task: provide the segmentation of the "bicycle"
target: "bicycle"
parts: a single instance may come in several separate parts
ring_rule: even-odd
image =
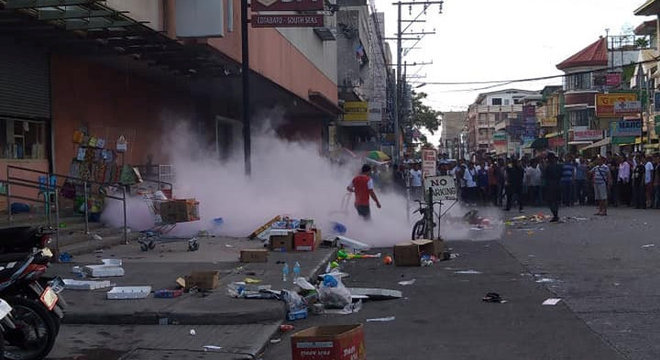
[[[426,239],[429,232],[432,236],[433,229],[437,226],[433,219],[436,212],[431,208],[428,207],[426,203],[420,200],[415,200],[415,202],[419,203],[419,209],[415,210],[413,213],[419,212],[423,217],[413,225],[412,234],[412,240],[421,239]],[[441,200],[433,203],[433,205],[442,204]]]

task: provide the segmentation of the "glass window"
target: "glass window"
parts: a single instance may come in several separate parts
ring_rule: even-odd
[[[502,99],[500,98],[492,98],[491,101],[492,101],[492,105],[502,105]]]
[[[584,110],[572,111],[568,113],[569,119],[571,126],[590,126],[591,121],[593,117],[593,109],[586,109]]]
[[[567,90],[587,90],[592,88],[591,73],[585,73],[583,74],[572,74],[567,76],[564,84]]]
[[[42,122],[26,121],[18,119],[10,119],[0,118],[0,154],[0,158],[9,159],[46,159],[46,124]]]

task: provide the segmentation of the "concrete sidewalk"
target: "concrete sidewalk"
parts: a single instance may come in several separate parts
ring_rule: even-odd
[[[152,291],[175,287],[177,278],[198,270],[220,270],[220,280],[218,288],[209,293],[189,293],[177,298],[167,299],[154,298],[152,294],[147,299],[133,300],[106,300],[106,293],[109,289],[89,291],[65,290],[63,294],[69,305],[64,320],[68,324],[143,325],[171,324],[202,325],[221,325],[257,323],[281,321],[285,316],[285,306],[283,302],[272,300],[257,300],[235,299],[227,295],[226,286],[235,281],[241,281],[247,277],[261,279],[263,284],[269,284],[276,290],[294,288],[292,282],[283,283],[281,272],[283,265],[277,261],[287,261],[291,269],[296,261],[300,263],[305,276],[314,277],[334,255],[334,250],[321,248],[314,252],[269,253],[268,263],[254,263],[242,264],[238,262],[240,250],[248,248],[262,248],[262,242],[254,240],[212,237],[200,239],[200,250],[188,253],[186,241],[160,244],[153,250],[146,252],[141,251],[137,243],[117,246],[98,254],[92,254],[75,257],[71,263],[53,264],[49,270],[50,275],[58,275],[64,278],[76,278],[70,271],[74,265],[100,264],[102,258],[122,259],[125,272],[123,277],[107,278],[118,286],[152,286]]]

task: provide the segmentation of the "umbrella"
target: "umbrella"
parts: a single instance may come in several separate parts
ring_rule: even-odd
[[[390,157],[385,153],[381,151],[375,150],[376,151],[371,151],[367,153],[367,158],[379,161],[389,161],[390,159]]]

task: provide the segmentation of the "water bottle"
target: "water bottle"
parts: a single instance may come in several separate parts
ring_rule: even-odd
[[[288,281],[287,280],[287,277],[289,273],[289,268],[288,263],[285,263],[283,268],[282,271],[282,277],[284,282]]]
[[[301,269],[299,262],[296,261],[296,262],[293,268],[294,277],[293,281],[294,280],[300,277]]]

